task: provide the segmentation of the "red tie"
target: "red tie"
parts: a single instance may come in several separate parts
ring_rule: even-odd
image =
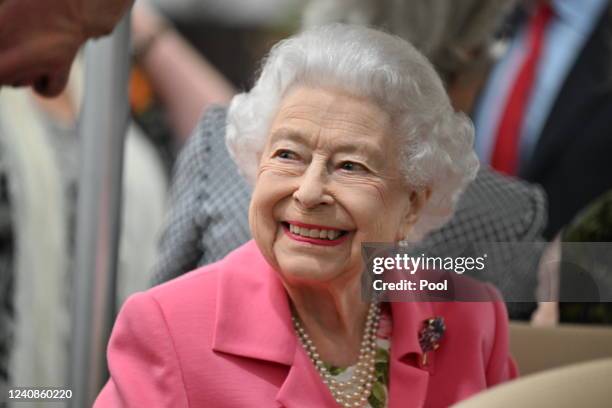
[[[529,24],[528,39],[529,50],[524,62],[518,73],[513,87],[510,93],[500,121],[491,162],[492,167],[500,172],[512,175],[516,174],[518,165],[518,155],[519,137],[523,122],[525,109],[531,90],[535,72],[541,51],[546,26],[552,16],[552,9],[548,3],[542,3],[532,17]]]

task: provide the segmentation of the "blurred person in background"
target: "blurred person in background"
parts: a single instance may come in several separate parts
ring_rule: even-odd
[[[565,226],[543,254],[539,268],[539,281],[538,292],[541,297],[547,297],[558,301],[540,305],[534,316],[534,323],[539,326],[552,326],[559,322],[570,323],[612,324],[612,258],[610,248],[612,241],[612,190],[609,190],[578,213],[569,224]]]
[[[69,349],[72,275],[83,271],[74,271],[76,220],[81,141],[77,131],[77,119],[83,91],[81,63],[76,62],[67,88],[55,98],[44,98],[29,90],[3,89],[0,93],[0,174],[3,192],[0,207],[3,236],[0,264],[0,290],[2,301],[0,312],[0,367],[1,381],[17,386],[66,386]],[[127,133],[124,162],[123,194],[117,289],[119,306],[129,294],[148,287],[149,270],[153,265],[157,240],[165,208],[167,181],[161,162],[153,146],[133,124]],[[0,400],[8,395],[2,392]]]
[[[507,51],[495,66],[480,97],[474,116],[477,134],[476,149],[482,162],[490,164],[499,171],[542,185],[548,197],[548,222],[544,235],[550,240],[584,207],[612,187],[609,153],[612,149],[612,8],[610,0],[532,0],[521,2]]]
[[[311,0],[303,12],[303,26],[308,27],[335,21],[378,26],[411,42],[427,56],[443,79],[455,107],[470,112],[473,107],[473,103],[487,74],[494,57],[490,49],[495,41],[495,36],[513,8],[516,1],[501,0],[485,1],[470,0],[459,2],[443,0]]]
[[[414,47],[399,38],[364,27],[335,24],[306,31],[273,47],[252,90],[233,97],[228,114],[228,144],[238,165],[254,188],[248,217],[254,240],[235,250],[223,260],[128,299],[117,319],[108,348],[110,379],[96,400],[95,407],[149,406],[264,407],[275,405],[302,407],[373,407],[414,406],[444,407],[516,376],[509,354],[506,309],[490,285],[472,282],[491,302],[398,302],[386,304],[361,300],[362,242],[396,242],[410,236],[414,240],[448,220],[461,191],[475,176],[479,164],[473,151],[473,128],[467,116],[455,112],[433,67]]]
[[[300,2],[292,0],[226,1],[154,1],[146,8],[146,1],[137,1],[133,11],[132,27],[134,60],[130,92],[132,111],[137,122],[155,142],[170,170],[178,152],[194,128],[203,111],[213,103],[226,105],[237,89],[244,89],[251,86],[253,73],[257,63],[275,42],[294,32],[298,24]]]
[[[482,162],[489,163],[496,169],[542,185],[548,196],[548,223],[543,235],[549,239],[555,238],[540,268],[543,276],[555,275],[540,282],[541,286],[552,279],[553,299],[571,299],[576,285],[566,286],[570,280],[563,262],[569,255],[562,253],[563,241],[576,242],[575,232],[588,219],[589,229],[607,229],[604,218],[588,217],[580,214],[592,213],[601,206],[594,201],[612,187],[612,181],[608,153],[612,148],[611,130],[612,125],[612,3],[608,0],[589,0],[581,2],[562,0],[538,1],[521,1],[512,22],[507,49],[495,66],[481,94],[474,114],[476,127],[476,149]],[[555,302],[542,307],[534,316],[536,323],[544,325],[555,324],[558,320],[576,323],[604,323],[610,321],[610,311],[604,304],[590,303],[559,305]],[[601,294],[609,292],[611,285],[609,276],[599,276]],[[561,291],[559,276],[566,290]]]
[[[609,248],[612,244],[612,190],[609,190],[591,203],[584,209],[565,227],[560,235],[562,257],[559,270],[559,298],[576,299],[576,287],[580,288],[578,294],[583,295],[583,300],[589,298],[594,301],[584,303],[568,302],[560,305],[559,316],[561,322],[584,323],[594,323],[612,325],[612,252]],[[577,245],[573,243],[583,243]],[[599,298],[600,302],[595,302]]]
[[[226,108],[214,106],[206,112],[180,155],[174,174],[168,219],[160,247],[160,256],[154,274],[155,283],[159,283],[183,274],[196,267],[216,261],[250,239],[247,217],[251,188],[239,174],[225,147]],[[468,110],[489,63],[488,48],[499,23],[505,16],[510,4],[506,1],[489,1],[407,0],[396,2],[324,0],[311,2],[305,11],[304,26],[339,20],[352,23],[379,24],[392,32],[397,31],[424,49],[444,78],[455,108]],[[507,242],[530,243],[538,240],[545,221],[545,201],[542,193],[537,187],[499,175],[485,168],[481,171],[458,203],[456,216],[440,230],[432,232],[421,244],[427,248],[478,242]],[[498,261],[482,279],[496,284],[507,299],[532,299],[537,282],[536,268],[540,251],[540,247],[528,248],[524,245],[519,248],[509,246],[498,254]],[[202,74],[189,77],[200,82],[187,84],[197,90],[216,89],[207,72],[203,70]],[[528,319],[533,308],[533,304],[510,304],[511,317]],[[199,107],[180,106],[180,110],[196,112]],[[152,22],[161,17],[151,16],[141,21]],[[163,24],[150,22],[151,31]],[[136,6],[134,19],[143,11]],[[408,24],[402,25],[400,16],[404,16]],[[169,32],[165,28],[159,38]],[[152,47],[149,51],[154,54],[158,51]]]
[[[134,60],[143,72],[155,95],[161,102],[170,127],[174,133],[179,146],[183,144],[194,128],[203,111],[214,104],[228,104],[235,92],[234,86],[175,29],[170,22],[144,1],[137,1],[132,11],[132,39]]]

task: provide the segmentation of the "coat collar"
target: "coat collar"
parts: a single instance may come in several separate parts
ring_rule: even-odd
[[[213,350],[287,365],[293,364],[295,349],[299,344],[294,334],[291,319],[289,303],[285,290],[275,271],[268,265],[253,241],[249,241],[222,261],[222,272],[219,280]]]
[[[288,366],[288,374],[277,395],[278,402],[287,407],[321,406],[336,406],[331,393],[327,390],[295,335],[291,321],[289,302],[286,292],[276,272],[268,265],[254,242],[250,241],[222,261],[218,291],[213,350],[234,355]],[[432,316],[432,309],[429,303],[406,302],[391,304],[393,331],[391,351],[389,399],[391,407],[409,402],[422,407],[426,396],[429,372],[433,364],[431,356],[427,368],[419,364],[422,355],[417,336],[424,320]]]
[[[391,304],[392,322],[392,334],[391,355],[389,373],[390,382],[389,387],[389,402],[390,408],[401,405],[408,406],[421,407],[425,405],[429,376],[434,366],[434,355],[428,356],[428,365],[423,367],[422,362],[423,353],[419,343],[418,336],[424,320],[433,316],[431,304],[426,302],[396,302]]]

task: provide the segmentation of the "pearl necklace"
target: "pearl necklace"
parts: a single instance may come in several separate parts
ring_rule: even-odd
[[[321,359],[313,342],[296,316],[292,316],[294,328],[303,346],[321,377],[333,396],[337,403],[346,408],[351,407],[363,407],[367,404],[375,378],[376,337],[380,316],[380,305],[372,302],[369,309],[357,364],[351,378],[346,381],[337,381],[330,373]]]

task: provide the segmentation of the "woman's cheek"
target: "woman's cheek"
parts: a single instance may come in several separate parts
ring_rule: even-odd
[[[378,182],[369,180],[365,180],[360,184],[355,184],[345,189],[342,195],[345,197],[343,204],[349,211],[357,227],[360,240],[367,241],[393,241],[396,236],[389,231],[388,221],[393,218],[396,212],[393,203],[394,198],[387,187]]]
[[[345,186],[348,188],[356,189],[354,194],[366,194],[369,198],[373,200],[373,204],[377,205],[381,204],[385,206],[387,205],[387,197],[389,194],[392,183],[387,179],[376,175],[368,174],[356,175],[338,175],[336,179],[339,185]]]
[[[352,208],[357,208],[361,211],[365,211],[370,213],[370,215],[389,208],[387,197],[388,193],[388,189],[382,183],[370,180],[371,179],[364,179],[359,181],[355,180],[353,183],[345,185],[345,193],[346,199],[352,203]]]
[[[273,248],[276,232],[275,223],[270,212],[259,207],[255,201],[249,210],[249,220],[252,236],[266,259],[273,264],[275,264],[275,260],[273,254]]]

